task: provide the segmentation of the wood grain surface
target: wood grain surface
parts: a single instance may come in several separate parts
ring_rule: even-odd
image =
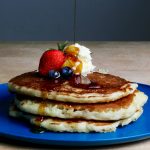
[[[141,83],[150,84],[150,42],[80,42],[80,44],[83,44],[88,47],[92,50],[92,55],[94,64],[99,68],[104,68],[109,70],[109,73],[113,74],[118,75],[132,81]],[[25,72],[34,70],[38,69],[38,65],[41,54],[48,48],[56,47],[56,42],[28,42],[2,43],[1,41],[0,46],[0,83],[8,82],[9,79],[17,75]],[[61,147],[43,146],[21,142],[9,140],[2,137],[0,137],[0,150],[7,149],[5,150],[10,150],[21,149],[19,150],[28,149],[64,149]],[[150,149],[150,140],[143,140],[143,141],[111,146],[102,147],[86,148],[84,149],[92,149],[96,150],[100,149],[107,150],[113,149],[118,150],[137,150]],[[65,149],[69,149],[71,148],[63,148]],[[73,150],[77,148],[72,148]]]

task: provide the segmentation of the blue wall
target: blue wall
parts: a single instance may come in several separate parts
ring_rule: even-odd
[[[0,0],[0,41],[23,40],[73,40],[74,36],[74,0]],[[150,0],[86,0],[77,0],[76,19],[76,40],[150,40]]]
[[[0,0],[0,40],[56,40],[73,39],[73,7],[74,9],[73,3],[74,5],[73,0]]]
[[[77,9],[77,19],[78,17],[77,24],[77,39],[80,40],[84,39],[89,40],[95,39],[96,40],[150,40],[150,0],[78,0]]]

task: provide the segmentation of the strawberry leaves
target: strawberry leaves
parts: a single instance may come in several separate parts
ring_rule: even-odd
[[[57,50],[59,50],[63,52],[65,47],[67,46],[69,42],[67,41],[63,42],[65,43],[57,43],[57,47],[58,47]],[[56,48],[49,48],[46,50],[55,50]]]
[[[68,41],[63,42],[65,43],[57,43],[58,49],[58,50],[63,51],[66,46],[67,46],[68,42]]]

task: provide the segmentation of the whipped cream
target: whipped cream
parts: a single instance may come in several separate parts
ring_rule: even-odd
[[[86,75],[94,71],[95,67],[92,63],[92,60],[91,53],[90,49],[84,46],[80,45],[77,43],[75,43],[74,46],[78,48],[79,48],[79,52],[78,57],[81,62],[82,60],[82,65],[83,65],[81,73],[81,75],[86,76],[88,76]]]

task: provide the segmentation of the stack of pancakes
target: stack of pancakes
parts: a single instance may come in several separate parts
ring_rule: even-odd
[[[108,132],[115,131],[118,126],[126,125],[133,121],[137,120],[141,115],[143,111],[142,107],[146,102],[148,98],[143,92],[137,90],[137,84],[125,80],[119,77],[108,74],[104,74],[95,72],[88,75],[87,78],[91,83],[89,85],[91,86],[85,86],[85,84],[73,84],[69,80],[61,81],[56,80],[52,81],[47,78],[39,76],[38,72],[29,72],[13,78],[9,81],[8,85],[11,92],[15,93],[15,98],[12,104],[11,103],[9,114],[14,117],[24,118],[30,121],[31,124],[41,127],[47,130],[54,131],[65,132],[63,131],[72,132]]]

